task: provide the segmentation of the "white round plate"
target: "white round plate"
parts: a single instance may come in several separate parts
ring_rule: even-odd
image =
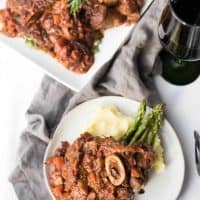
[[[145,188],[145,193],[137,196],[137,200],[175,200],[178,196],[181,189],[184,177],[184,173],[185,169],[184,159],[181,147],[178,139],[175,132],[169,123],[165,120],[161,131],[161,135],[162,143],[164,147],[164,153],[166,165],[165,171],[160,174],[153,174],[150,178]],[[99,106],[104,105],[114,105],[118,107],[122,113],[132,116],[136,114],[139,104],[138,102],[121,97],[111,96],[107,97],[102,97],[92,100],[86,102],[78,106],[69,112],[61,121],[56,130],[53,138],[50,142],[48,146],[44,157],[44,161],[46,161],[48,157],[52,156],[55,150],[60,146],[60,142],[66,140],[70,142],[74,141],[85,129],[94,117]],[[48,183],[47,170],[45,165],[43,166],[45,181],[49,191],[53,198],[53,196]]]

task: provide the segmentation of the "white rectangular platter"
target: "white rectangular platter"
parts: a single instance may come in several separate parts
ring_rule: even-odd
[[[124,25],[114,28],[105,31],[104,36],[99,48],[99,52],[95,56],[95,61],[93,65],[90,69],[86,74],[76,74],[66,69],[59,63],[53,58],[45,52],[27,47],[23,39],[19,38],[9,38],[0,34],[0,42],[15,50],[19,53],[33,62],[38,66],[42,68],[46,73],[62,83],[75,91],[79,91],[88,83],[101,67],[111,59],[117,51],[127,39],[131,32],[135,24],[128,26]],[[151,4],[153,0],[145,0],[145,4],[142,10],[142,14],[148,9]],[[0,1],[0,8],[5,8],[5,0]]]

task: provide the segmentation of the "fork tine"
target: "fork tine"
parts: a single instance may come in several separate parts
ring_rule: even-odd
[[[195,129],[194,132],[194,137],[196,141],[198,138],[198,133]]]
[[[199,133],[195,130],[194,132],[195,144],[195,160],[198,173],[200,176],[200,137]]]
[[[200,135],[199,134],[195,129],[194,133],[195,141],[197,143],[197,147],[199,148],[200,151]]]
[[[200,163],[199,159],[199,155],[198,150],[199,152],[197,143],[195,143],[195,158],[196,164],[199,164]]]

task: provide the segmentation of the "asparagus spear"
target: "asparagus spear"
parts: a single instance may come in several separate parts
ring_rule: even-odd
[[[151,113],[149,113],[147,117],[147,118],[144,119],[136,132],[129,143],[130,144],[132,144],[136,142],[137,140],[142,134],[150,123],[151,121],[152,119],[153,121],[153,114]]]
[[[129,143],[131,138],[132,138],[135,132],[138,128],[139,127],[141,122],[144,117],[146,110],[146,104],[147,104],[146,100],[143,100],[141,103],[139,108],[137,114],[132,123],[129,127],[125,135],[125,136],[121,139],[127,143]]]
[[[155,120],[155,116],[157,116],[160,111],[160,106],[159,106],[160,104],[156,105],[155,105],[152,110],[148,115],[142,122],[138,129],[137,130],[129,143],[132,144],[134,143],[140,138],[147,128],[150,128],[148,127],[152,125],[150,124],[153,124]]]
[[[160,104],[156,105],[156,106],[158,110],[158,112],[153,114],[155,115],[155,122],[152,128],[147,137],[147,142],[149,145],[153,145],[155,140],[155,138],[160,129],[163,118],[163,110],[164,106],[163,104]]]
[[[150,129],[146,129],[142,135],[138,140],[138,142],[145,142],[147,139],[148,134],[149,130]]]

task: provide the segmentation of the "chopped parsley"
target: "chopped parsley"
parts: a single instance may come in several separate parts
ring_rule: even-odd
[[[99,50],[99,46],[102,40],[98,38],[98,39],[95,40],[93,49],[93,53],[96,53],[94,54],[98,53],[100,49]]]
[[[73,18],[76,18],[79,11],[81,7],[81,6],[83,3],[89,1],[87,0],[67,0],[69,1],[70,9],[71,14],[75,17]]]
[[[32,48],[36,48],[37,46],[33,40],[33,39],[26,37],[25,38],[25,43],[28,47]]]

